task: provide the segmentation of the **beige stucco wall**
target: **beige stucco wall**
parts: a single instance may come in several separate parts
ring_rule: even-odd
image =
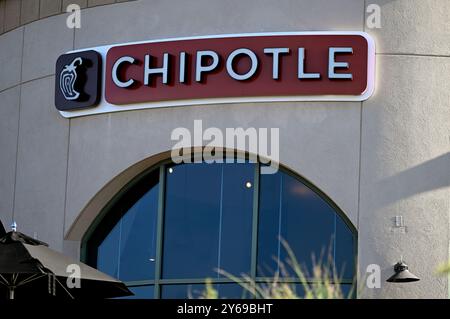
[[[102,206],[131,178],[163,156],[173,146],[169,133],[177,126],[192,128],[194,119],[202,119],[205,127],[280,127],[280,161],[312,182],[334,200],[359,230],[358,261],[363,276],[368,264],[379,264],[382,269],[382,289],[365,290],[360,296],[382,298],[444,298],[448,296],[447,278],[435,276],[435,267],[448,259],[449,246],[450,184],[450,89],[449,85],[450,63],[450,0],[339,0],[243,1],[233,0],[155,1],[127,2],[83,9],[81,17],[82,29],[70,30],[65,25],[66,15],[57,15],[26,24],[0,36],[0,218],[8,223],[15,218],[21,230],[49,243],[54,248],[76,256],[81,237]],[[54,67],[57,56],[69,50],[114,43],[171,37],[228,33],[310,30],[348,30],[369,32],[376,40],[376,92],[367,102],[308,102],[207,105],[123,112],[68,119],[61,117],[54,107]],[[397,285],[384,283],[400,254],[422,280],[416,283]],[[381,6],[382,29],[368,29],[365,25],[365,6],[374,2]],[[406,233],[400,233],[392,226],[395,215],[405,216]]]
[[[31,22],[51,16],[66,13],[68,8],[71,9],[70,5],[77,5],[82,9],[86,8],[117,3],[136,0],[0,0],[0,34],[7,32]]]

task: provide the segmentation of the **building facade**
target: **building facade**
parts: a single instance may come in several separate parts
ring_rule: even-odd
[[[223,246],[220,254],[206,246],[202,255],[197,248],[193,254],[224,261],[226,270],[258,272],[258,256],[271,255],[264,240],[263,209],[279,214],[267,219],[268,226],[289,210],[269,206],[278,201],[317,213],[303,225],[304,232],[310,235],[301,242],[313,245],[330,236],[336,239],[334,261],[338,263],[341,237],[343,259],[357,263],[345,283],[351,284],[358,273],[358,298],[449,298],[448,277],[436,275],[437,266],[449,260],[450,184],[450,86],[450,2],[446,0],[370,0],[196,1],[0,1],[0,217],[5,225],[15,220],[20,231],[33,235],[55,249],[88,262],[96,261],[99,268],[108,272],[108,266],[101,266],[101,258],[115,258],[107,247],[121,245],[113,240],[116,225],[127,227],[127,216],[138,215],[139,205],[152,212],[153,219],[133,224],[132,231],[144,224],[153,235],[150,250],[143,257],[156,264],[142,272],[151,272],[151,278],[120,278],[141,285],[138,293],[150,297],[179,296],[177,291],[164,293],[177,285],[200,284],[209,273],[197,269],[201,274],[179,273],[180,269],[197,267],[188,252],[181,260],[165,251],[166,247],[181,250],[179,241],[195,239],[196,247],[217,237],[216,226],[225,227],[225,219],[213,227],[201,217],[204,227],[177,212],[207,198],[222,198],[203,205],[225,218],[232,217],[230,234],[220,227],[220,239],[236,236],[242,245]],[[64,118],[55,107],[55,63],[60,55],[70,51],[121,43],[208,35],[307,31],[339,31],[366,32],[375,41],[375,92],[365,101],[271,101],[204,104],[134,110]],[[170,137],[175,127],[193,128],[195,120],[202,120],[203,127],[230,128],[279,128],[280,172],[270,178],[259,174],[260,165],[249,163],[239,167],[200,164],[194,169],[188,164],[172,167],[169,161],[174,142]],[[398,259],[403,259],[421,280],[413,283],[397,284],[385,283]],[[283,187],[283,180],[292,182],[296,190],[313,198],[310,202],[282,197],[271,198]],[[70,3],[80,3],[81,28],[68,28],[65,8]],[[381,288],[368,288],[365,284],[368,266],[373,264],[381,266]],[[302,237],[302,222],[293,220],[300,228],[282,233],[282,225],[273,236]],[[370,23],[374,10],[379,7],[381,26]],[[252,193],[233,192],[242,181]],[[198,184],[183,185],[173,172]],[[138,236],[130,241],[135,250],[142,238]],[[243,259],[249,261],[245,269],[236,264]],[[135,272],[139,274],[138,266],[123,264]],[[208,227],[212,233],[194,237]],[[170,226],[170,219],[186,224]],[[196,225],[185,233],[190,221]],[[226,284],[218,276],[217,285]],[[327,233],[326,228],[332,224],[334,228]],[[228,205],[225,195],[230,190]],[[213,189],[220,184],[223,191]]]

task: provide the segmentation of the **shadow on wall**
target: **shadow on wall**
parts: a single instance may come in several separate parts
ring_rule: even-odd
[[[450,152],[444,154],[414,167],[412,167],[397,174],[386,178],[378,182],[379,187],[376,189],[382,189],[384,194],[390,194],[390,196],[383,196],[379,200],[380,205],[384,206],[392,203],[398,200],[407,198],[417,194],[450,186]]]

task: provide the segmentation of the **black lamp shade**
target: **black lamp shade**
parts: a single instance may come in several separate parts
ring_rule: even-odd
[[[418,281],[421,279],[417,277],[417,276],[413,274],[408,270],[408,266],[403,262],[402,261],[397,263],[394,267],[395,274],[388,279],[387,278],[387,282],[401,283]]]

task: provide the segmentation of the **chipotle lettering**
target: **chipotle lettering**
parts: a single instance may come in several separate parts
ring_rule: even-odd
[[[105,100],[112,104],[121,104],[191,99],[280,96],[363,96],[368,88],[369,43],[365,36],[358,34],[351,35],[329,34],[290,34],[284,35],[235,36],[159,41],[111,47],[106,54],[105,87]]]

